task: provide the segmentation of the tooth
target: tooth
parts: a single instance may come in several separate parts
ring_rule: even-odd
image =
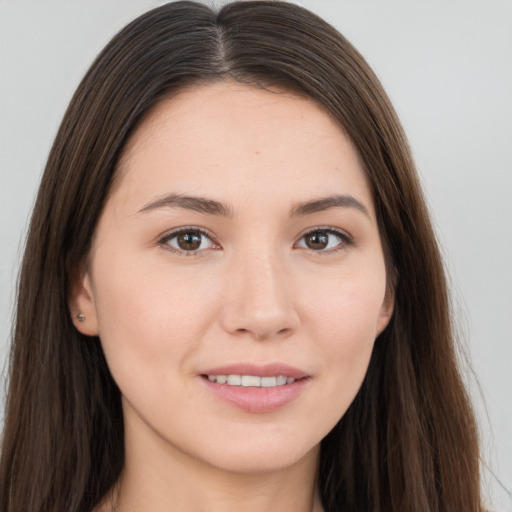
[[[277,381],[276,377],[262,377],[261,380],[261,386],[264,387],[271,387],[276,386],[276,381]]]
[[[228,375],[227,378],[227,383],[230,385],[237,385],[237,386],[241,385],[242,381],[241,376],[239,375]]]
[[[207,375],[208,380],[221,384],[226,384],[234,386],[253,387],[269,387],[280,386],[293,383],[297,380],[292,377],[279,376],[263,377],[248,375]]]
[[[245,387],[253,386],[254,387],[260,387],[261,385],[261,377],[255,376],[245,375],[241,377],[241,385]]]

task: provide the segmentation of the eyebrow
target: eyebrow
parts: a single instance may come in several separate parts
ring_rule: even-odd
[[[300,203],[292,209],[290,216],[302,216],[327,210],[333,208],[351,208],[359,211],[369,218],[371,218],[368,209],[362,203],[352,196],[348,195],[333,195],[301,203]]]
[[[148,203],[139,210],[137,214],[146,213],[155,209],[166,208],[181,208],[211,215],[218,215],[231,217],[233,213],[232,209],[220,202],[202,197],[192,196],[188,196],[177,194],[169,194]]]
[[[218,201],[198,196],[189,196],[178,194],[169,194],[152,201],[143,206],[138,212],[139,215],[154,210],[164,208],[179,208],[196,211],[200,213],[230,217],[234,215],[231,207]],[[303,216],[324,211],[333,208],[351,208],[359,211],[369,218],[371,218],[368,210],[362,203],[352,196],[348,195],[333,195],[299,203],[290,210],[290,217],[299,216]]]

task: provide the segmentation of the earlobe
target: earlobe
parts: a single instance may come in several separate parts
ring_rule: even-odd
[[[382,333],[389,323],[393,314],[394,310],[394,294],[389,293],[391,294],[387,294],[381,307],[377,324],[377,329],[376,336],[378,336]]]
[[[73,281],[70,293],[69,305],[73,323],[80,333],[90,336],[96,336],[99,334],[97,317],[93,291],[89,274],[90,273],[86,272],[77,276]]]

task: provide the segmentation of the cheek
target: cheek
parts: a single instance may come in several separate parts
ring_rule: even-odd
[[[336,275],[332,275],[321,282],[322,286],[317,286],[312,293],[304,294],[304,316],[308,316],[306,324],[313,326],[315,331],[324,333],[323,340],[330,340],[328,344],[333,349],[353,346],[356,351],[359,345],[365,345],[365,340],[373,343],[376,336],[385,295],[386,285],[385,271],[383,265],[363,266],[352,271],[340,272]]]
[[[316,347],[322,354],[322,368],[319,373],[323,376],[326,394],[331,399],[330,405],[325,407],[325,415],[332,414],[332,420],[335,424],[346,411],[355,397],[365,377],[377,333],[377,327],[385,291],[385,274],[381,272],[369,272],[331,282],[328,293],[316,294],[310,302],[309,313],[310,337],[315,340]]]
[[[133,377],[135,370],[140,378],[146,374],[152,380],[160,373],[169,378],[168,366],[173,363],[179,370],[181,361],[185,360],[190,353],[197,349],[194,340],[200,339],[205,326],[206,319],[214,315],[215,301],[206,282],[204,286],[196,279],[189,280],[190,286],[183,286],[183,276],[150,262],[143,267],[119,256],[111,255],[116,258],[116,266],[110,266],[106,260],[96,266],[94,278],[97,283],[101,283],[101,287],[95,290],[95,300],[99,326],[99,332],[104,352],[114,377]]]

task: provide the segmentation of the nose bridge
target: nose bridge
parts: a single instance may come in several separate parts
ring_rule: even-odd
[[[266,250],[254,252],[252,255],[245,255],[238,263],[241,271],[244,294],[248,302],[252,302],[262,309],[272,309],[272,304],[284,302],[285,298],[285,285],[286,275],[276,255],[271,253],[271,251]]]
[[[279,250],[268,243],[252,243],[245,250],[238,253],[234,259],[230,272],[231,276],[230,282],[231,292],[227,294],[228,299],[225,305],[224,326],[229,332],[250,334],[257,339],[264,339],[277,335],[290,334],[297,327],[298,317],[294,307],[289,273],[283,260],[284,256],[279,254]]]

